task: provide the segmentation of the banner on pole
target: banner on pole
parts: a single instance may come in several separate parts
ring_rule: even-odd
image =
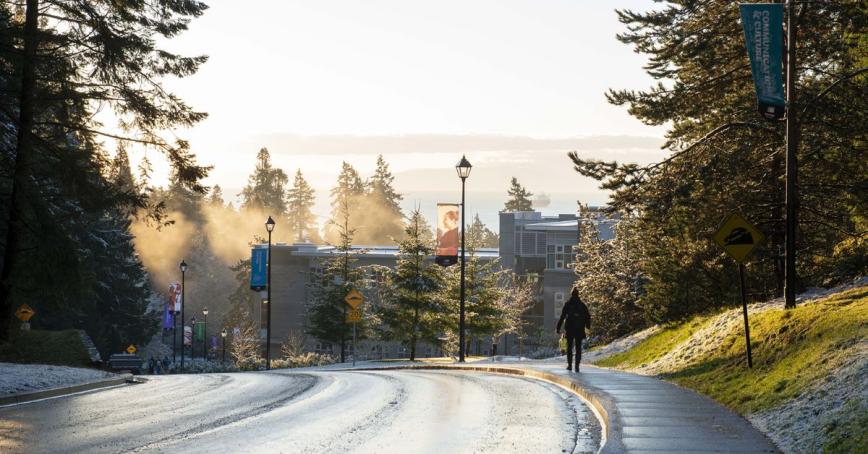
[[[250,289],[257,291],[265,290],[267,285],[267,260],[268,250],[264,248],[255,248],[251,250],[251,274]]]
[[[171,302],[164,304],[163,318],[162,316],[163,323],[162,327],[165,329],[170,329],[174,328],[174,313],[170,309]]]
[[[448,266],[456,263],[458,254],[459,242],[459,229],[461,223],[458,204],[451,204],[437,203],[437,241],[436,254],[435,262],[443,266]]]
[[[196,340],[199,341],[204,341],[205,337],[205,324],[203,323],[198,323],[195,325],[196,329]]]
[[[184,326],[184,345],[187,346],[192,346],[193,332],[192,327],[188,325]]]
[[[777,120],[784,116],[786,104],[783,87],[782,74],[783,30],[783,11],[784,5],[780,3],[739,4],[747,49],[757,96],[759,113],[768,120]]]
[[[177,282],[174,282],[169,285],[168,297],[169,303],[169,311],[177,313],[181,311],[182,295],[182,288],[181,284]]]
[[[218,347],[218,340],[216,335],[212,335],[210,341],[210,350],[212,351],[216,351]]]

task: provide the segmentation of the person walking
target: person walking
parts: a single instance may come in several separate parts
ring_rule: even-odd
[[[564,327],[565,335],[567,342],[567,370],[572,370],[573,358],[573,348],[574,344],[576,357],[575,366],[575,372],[579,372],[579,367],[581,359],[582,347],[582,341],[585,337],[585,328],[590,329],[591,318],[587,306],[581,301],[577,287],[573,287],[570,299],[565,303],[555,331],[560,335],[562,326]]]

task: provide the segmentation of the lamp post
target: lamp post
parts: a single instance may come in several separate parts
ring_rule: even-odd
[[[270,215],[265,224],[268,235],[267,270],[267,320],[266,327],[267,331],[266,338],[266,369],[270,371],[270,357],[271,323],[271,308],[272,304],[271,297],[271,272],[272,250],[271,236],[275,226],[275,222]]]
[[[179,314],[178,310],[174,310],[172,319],[173,327],[172,325],[173,339],[173,356],[172,360],[173,366],[176,361],[177,339],[177,321]],[[174,294],[172,297],[174,298]]]
[[[225,360],[226,344],[225,346],[226,341],[227,331],[225,327],[224,327],[221,332],[220,334],[222,338],[222,357],[221,362],[225,364]]]
[[[203,357],[207,362],[208,356],[207,358],[208,349],[207,326],[207,320],[208,310],[206,306],[202,311],[204,316],[203,337]]]
[[[457,173],[462,182],[461,203],[461,254],[460,261],[460,307],[459,330],[459,362],[465,362],[465,335],[464,337],[465,329],[465,183],[470,173],[472,166],[463,154],[461,161],[456,166]]]
[[[181,360],[181,368],[183,371],[184,365],[185,352],[184,345],[185,328],[184,323],[185,291],[185,274],[187,270],[188,266],[186,262],[182,259],[179,265],[182,275],[181,312],[182,339]]]

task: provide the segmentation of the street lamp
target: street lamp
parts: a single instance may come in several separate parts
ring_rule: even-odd
[[[207,361],[208,342],[207,333],[207,320],[208,310],[206,306],[202,311],[204,316],[203,337],[203,359]]]
[[[270,350],[271,328],[271,272],[272,250],[271,236],[276,224],[270,215],[265,224],[268,235],[267,269],[267,300],[269,303],[267,306],[267,322],[266,327],[267,331],[266,340],[266,369],[270,371]]]
[[[182,274],[182,281],[181,310],[182,339],[181,360],[181,368],[183,371],[184,365],[185,352],[184,345],[185,328],[184,323],[185,291],[185,274],[188,268],[187,264],[183,258],[179,265],[180,270]]]
[[[226,341],[227,331],[225,327],[224,327],[221,332],[220,334],[222,338],[222,358],[221,362],[225,364],[225,355],[226,347],[225,345]]]
[[[465,325],[465,224],[465,184],[466,180],[469,176],[472,166],[463,154],[461,161],[456,166],[457,173],[462,182],[461,209],[461,252],[460,285],[460,308],[459,331],[459,362],[465,362],[465,345],[464,341]]]

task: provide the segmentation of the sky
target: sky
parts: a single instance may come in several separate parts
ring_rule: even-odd
[[[614,8],[651,9],[652,1],[530,0],[415,1],[403,0],[335,1],[258,0],[254,2],[213,0],[203,17],[193,21],[189,31],[163,44],[169,50],[190,55],[208,54],[209,60],[192,78],[166,80],[166,86],[199,111],[207,111],[210,117],[192,129],[173,132],[189,140],[201,163],[215,166],[205,184],[220,184],[230,202],[247,180],[260,147],[269,147],[275,165],[292,175],[299,168],[319,193],[317,213],[328,213],[327,191],[334,183],[341,161],[347,160],[365,176],[372,172],[378,153],[382,153],[394,172],[398,191],[405,193],[405,205],[424,205],[461,196],[454,166],[464,153],[475,167],[467,182],[468,208],[484,211],[489,224],[505,198],[510,176],[516,176],[531,192],[550,194],[553,208],[573,211],[577,197],[594,204],[605,203],[606,194],[573,171],[565,152],[577,149],[582,156],[608,160],[651,162],[662,158],[663,128],[648,126],[629,116],[625,107],[609,106],[604,95],[608,88],[645,89],[654,82],[641,69],[646,60],[614,37],[625,28],[617,20]],[[166,169],[150,151],[157,180],[165,177]]]

